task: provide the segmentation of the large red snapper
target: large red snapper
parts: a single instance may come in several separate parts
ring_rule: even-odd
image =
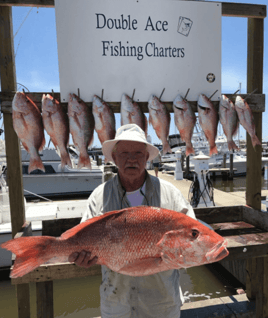
[[[92,144],[93,140],[93,136],[95,123],[94,118],[92,111],[84,102],[84,101],[74,94],[69,94],[68,111],[69,122],[70,132],[72,136],[75,147],[79,150],[78,169],[86,167],[91,169],[91,164],[89,156],[87,152],[88,147]]]
[[[160,101],[155,95],[151,95],[151,96],[148,102],[149,116],[149,122],[153,127],[155,131],[158,138],[162,141],[163,149],[163,154],[167,153],[168,152],[172,153],[172,151],[170,147],[167,139],[169,135],[170,121],[170,115],[165,105],[162,103]]]
[[[234,149],[238,150],[239,149],[233,140],[233,137],[237,132],[239,125],[238,117],[233,103],[227,96],[223,95],[222,94],[219,109],[219,116],[221,124],[223,128],[224,134],[225,134],[227,138],[228,148],[230,151]]]
[[[256,137],[255,129],[254,118],[251,110],[248,104],[242,97],[238,96],[236,98],[235,104],[235,108],[237,112],[239,119],[239,121],[244,128],[248,133],[250,135],[253,147],[255,148],[256,145],[262,145],[257,136]]]
[[[30,155],[30,160],[28,168],[28,173],[30,173],[34,170],[39,169],[45,172],[45,169],[38,152],[42,150],[45,145],[44,129],[41,114],[38,108],[35,104],[25,93],[21,92],[16,92],[12,104],[12,110],[13,126],[16,133],[18,137],[21,141],[25,149]]]
[[[148,125],[146,116],[144,114],[140,108],[140,106],[135,102],[133,102],[129,96],[125,94],[123,94],[121,100],[121,125],[130,124],[136,124],[145,132],[146,138],[147,136],[147,131]]]
[[[193,134],[194,128],[196,122],[196,118],[195,114],[187,100],[184,99],[181,95],[177,95],[173,102],[174,118],[175,124],[178,129],[180,133],[181,138],[186,144],[186,156],[191,155],[189,154],[194,154],[195,152],[192,145],[191,139]]]
[[[210,157],[212,154],[216,154],[218,153],[215,141],[217,133],[218,118],[218,114],[214,107],[212,103],[206,95],[202,94],[201,93],[198,99],[198,106],[199,122],[204,133],[209,143],[210,147]]]
[[[101,216],[90,219],[65,232],[58,238],[46,236],[42,237],[23,237],[4,242],[1,247],[11,251],[17,255],[11,277],[21,277],[51,259],[55,261],[55,257],[66,258],[74,252],[80,252],[84,250],[91,252],[92,258],[98,256],[97,264],[105,265],[112,270],[122,274],[133,276],[145,276],[172,269],[186,268],[219,261],[228,255],[227,246],[227,241],[222,237],[198,221],[182,213],[157,207],[139,206],[106,213]]]
[[[51,140],[55,147],[59,149],[61,157],[61,166],[63,170],[66,164],[72,168],[72,165],[69,154],[67,150],[67,146],[69,141],[69,126],[68,117],[61,104],[55,99],[51,95],[47,94],[47,95],[43,94],[42,101],[42,115],[44,127],[51,139]]]
[[[100,141],[102,145],[104,141],[114,139],[115,135],[115,118],[114,114],[109,105],[98,97],[99,96],[94,95],[93,100],[93,112],[95,123],[95,129],[98,135]]]

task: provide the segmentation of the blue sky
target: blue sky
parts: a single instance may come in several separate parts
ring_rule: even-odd
[[[16,56],[16,67],[17,83],[20,83],[27,87],[31,92],[54,91],[59,92],[59,83],[58,60],[57,43],[55,19],[55,9],[49,8],[13,7],[13,31],[15,36],[14,41],[14,48]],[[242,93],[246,93],[247,51],[247,18],[236,18],[222,17],[222,93],[234,93],[239,87],[240,82],[242,86]],[[263,93],[268,94],[268,69],[267,58],[268,54],[267,17],[264,23],[265,27],[264,40],[264,70]],[[263,140],[268,141],[268,125],[264,125],[268,121],[267,110],[263,115]],[[225,0],[225,2],[234,2],[260,4],[266,4],[266,0],[239,0],[233,1]],[[151,125],[148,130],[153,142],[160,142]],[[170,134],[179,133],[175,127],[172,113],[171,117]],[[95,132],[93,145],[101,146]],[[120,127],[120,114],[116,114],[116,127]],[[245,139],[245,132],[243,128],[240,128],[240,135]],[[46,139],[48,144],[49,138]]]

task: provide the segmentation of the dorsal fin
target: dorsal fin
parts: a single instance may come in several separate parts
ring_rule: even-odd
[[[95,217],[87,220],[85,222],[81,223],[74,227],[68,230],[61,235],[60,239],[67,239],[73,236],[83,229],[90,225],[94,223],[110,217],[112,215],[116,215],[124,212],[128,209],[122,209],[124,210],[119,210],[108,212],[100,216]]]

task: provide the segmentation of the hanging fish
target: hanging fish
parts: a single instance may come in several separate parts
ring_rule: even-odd
[[[147,131],[148,125],[146,116],[144,114],[137,103],[132,101],[132,100],[128,95],[124,94],[122,95],[121,104],[121,125],[130,124],[136,124],[145,132],[146,138],[147,136]]]
[[[160,101],[155,95],[151,95],[151,96],[148,103],[149,115],[149,122],[153,127],[158,137],[162,142],[163,148],[163,154],[164,154],[168,152],[172,153],[172,151],[170,147],[167,139],[169,135],[170,119],[170,115],[165,105],[162,103]]]
[[[98,97],[99,96],[94,95],[93,100],[93,114],[95,122],[95,129],[98,135],[100,141],[102,145],[104,141],[106,141],[112,139],[114,139],[115,135],[115,118],[114,114],[109,105]]]
[[[237,96],[236,99],[235,104],[235,108],[237,112],[239,119],[239,121],[244,128],[248,133],[250,135],[253,147],[255,148],[256,145],[262,145],[257,136],[256,137],[255,129],[254,118],[251,110],[248,104],[241,96]]]
[[[86,167],[91,169],[91,164],[89,156],[87,152],[88,147],[92,144],[93,140],[94,126],[95,126],[94,117],[91,110],[84,102],[84,101],[74,94],[69,94],[68,111],[69,122],[70,132],[72,136],[75,145],[79,152],[78,169],[83,168],[81,167]]]
[[[225,134],[227,138],[228,148],[230,151],[235,149],[239,151],[239,149],[233,140],[233,137],[237,132],[239,125],[239,123],[238,116],[233,103],[227,96],[223,95],[222,94],[219,109],[219,116],[221,124],[223,128],[224,134]]]
[[[202,94],[201,93],[198,99],[198,106],[199,122],[203,131],[209,143],[210,147],[210,157],[212,154],[216,154],[218,153],[215,141],[217,133],[218,118],[218,114],[214,107],[212,103],[206,95]]]
[[[59,149],[61,157],[61,166],[63,170],[66,164],[67,165],[72,168],[72,165],[69,154],[67,150],[67,146],[69,141],[69,126],[68,117],[61,104],[55,99],[51,95],[47,94],[47,95],[43,94],[42,101],[42,115],[44,127],[51,139],[51,140],[55,147]]]
[[[174,118],[175,124],[178,129],[180,133],[181,138],[186,144],[186,156],[190,155],[195,153],[191,140],[193,133],[194,127],[196,122],[196,118],[195,114],[187,100],[186,100],[180,96],[182,95],[177,95],[173,102]]]
[[[12,104],[12,110],[13,126],[16,133],[18,137],[21,141],[25,149],[30,155],[30,160],[28,168],[29,175],[33,170],[39,169],[45,172],[45,169],[38,152],[42,150],[45,145],[44,129],[42,119],[41,113],[36,105],[25,93],[21,92],[16,92]]]

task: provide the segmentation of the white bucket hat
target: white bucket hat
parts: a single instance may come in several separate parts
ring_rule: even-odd
[[[148,162],[154,159],[159,153],[159,152],[158,148],[150,144],[146,139],[144,131],[137,125],[135,124],[128,124],[121,126],[116,132],[115,139],[105,141],[102,146],[102,150],[103,154],[108,161],[114,161],[112,157],[112,151],[117,142],[122,141],[134,141],[143,143],[147,145],[147,150],[149,154]]]

